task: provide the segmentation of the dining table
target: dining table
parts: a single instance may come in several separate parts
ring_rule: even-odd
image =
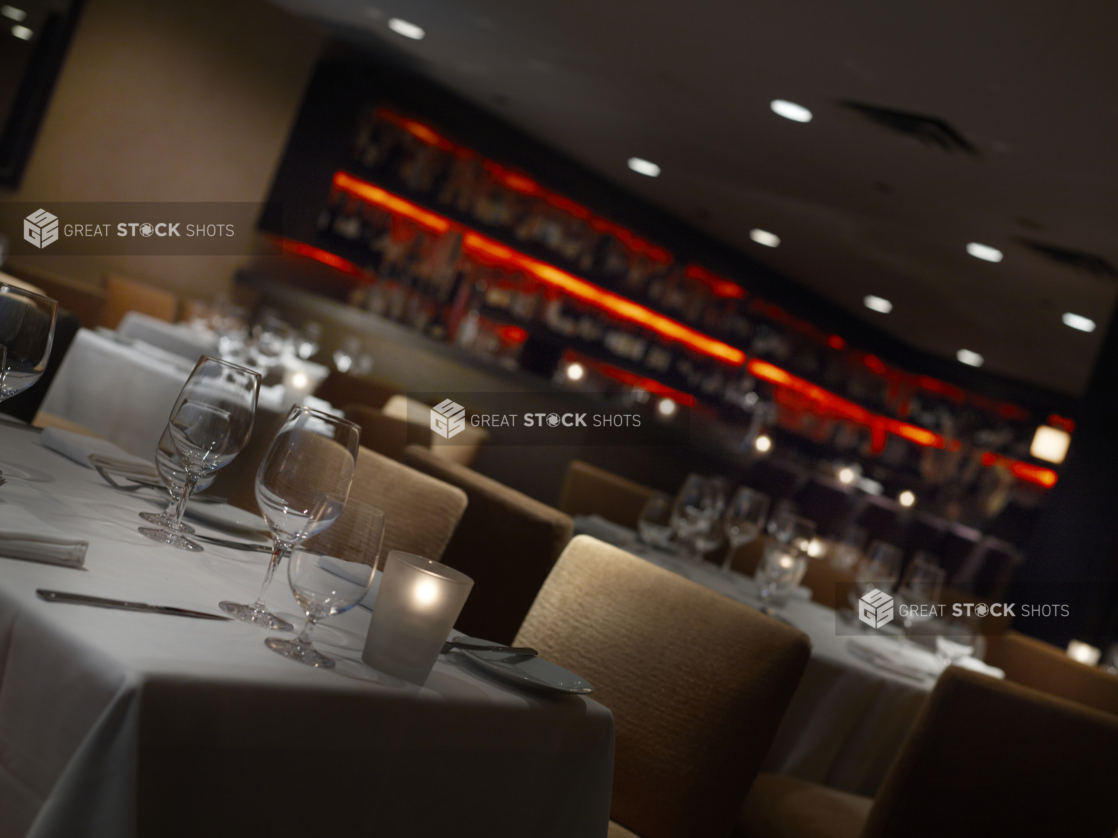
[[[459,651],[441,655],[423,686],[408,684],[369,667],[360,658],[372,613],[361,605],[321,623],[314,645],[337,661],[333,669],[311,668],[275,654],[263,642],[274,633],[240,621],[201,619],[46,601],[36,593],[44,589],[221,614],[220,600],[252,601],[264,575],[268,553],[206,544],[203,552],[184,552],[140,536],[138,513],[165,504],[154,490],[121,491],[108,485],[96,471],[43,446],[36,428],[0,422],[0,467],[7,482],[0,488],[0,838],[132,838],[136,836],[262,836],[332,834],[351,836],[606,836],[612,780],[614,729],[611,712],[591,696],[531,691],[496,679]],[[2,557],[5,523],[27,516],[89,545],[81,568]],[[281,567],[267,597],[270,609],[300,627],[303,619]],[[194,520],[199,533],[252,543],[254,535],[225,532]]]
[[[915,647],[910,653],[923,669],[918,672],[892,666],[884,656],[859,654],[859,650],[889,650],[901,641],[895,624],[880,633],[861,626],[854,615],[842,613],[811,600],[811,592],[801,587],[790,595],[786,604],[772,612],[779,619],[805,632],[812,642],[812,654],[761,770],[826,785],[843,791],[874,797],[943,667],[932,652]],[[657,547],[644,542],[635,531],[593,514],[574,518],[574,533],[590,535],[758,610],[764,608],[754,579],[703,560],[691,558],[673,547]],[[998,672],[974,659],[959,662],[998,677]]]

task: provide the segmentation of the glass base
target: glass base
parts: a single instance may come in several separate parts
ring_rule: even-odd
[[[264,609],[258,609],[251,605],[238,604],[227,601],[222,601],[218,605],[224,612],[237,619],[246,622],[271,630],[292,631],[294,626],[281,618]]]
[[[145,536],[157,542],[170,545],[182,550],[194,552],[204,552],[204,547],[180,534],[172,532],[166,529],[149,527],[141,527],[137,530]]]
[[[142,512],[138,515],[144,520],[162,527],[170,531],[185,535],[192,535],[197,531],[189,524],[181,523],[178,528],[172,527],[173,519],[169,517],[166,513]]]
[[[309,666],[321,668],[331,668],[335,666],[335,661],[314,649],[313,645],[300,643],[296,640],[289,640],[277,638],[269,638],[264,641],[270,649],[283,656]]]

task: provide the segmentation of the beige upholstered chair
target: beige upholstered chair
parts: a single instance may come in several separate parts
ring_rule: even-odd
[[[560,510],[572,516],[596,514],[616,523],[636,529],[643,505],[657,493],[654,489],[578,460],[572,460],[569,464],[558,505]]]
[[[382,567],[389,551],[400,550],[434,560],[440,560],[467,506],[467,496],[460,488],[450,485],[363,447],[359,451],[350,498],[383,510],[387,516],[384,540],[377,567]],[[314,547],[342,559],[369,563],[369,556],[345,555],[344,545],[354,540],[346,538],[347,529],[355,524],[355,517],[348,508],[331,527],[316,537]]]
[[[510,643],[560,554],[571,538],[573,524],[570,517],[468,468],[445,460],[433,451],[417,446],[408,446],[404,456],[405,464],[463,490],[469,502],[461,521],[443,555],[443,562],[469,575],[476,583],[455,626],[468,635],[503,643]]]
[[[170,322],[175,322],[179,304],[179,298],[176,294],[130,278],[115,274],[106,274],[105,287],[108,295],[108,299],[102,314],[101,325],[115,330],[127,312],[136,311]]]
[[[454,435],[453,439],[446,439],[436,434],[429,434],[429,442],[424,442],[436,455],[444,459],[467,466],[472,464],[480,449],[488,440],[490,435],[487,430],[467,422],[463,428]],[[391,396],[384,406],[383,411],[384,415],[409,422],[425,430],[430,427],[430,406],[401,394]],[[410,435],[412,442],[423,442],[414,431]],[[474,415],[474,411],[467,408],[467,415]]]
[[[1078,838],[1112,838],[1118,825],[1118,718],[1031,689],[952,666],[941,675],[875,799],[864,798],[788,777],[759,774],[742,812],[742,833],[749,838],[987,838],[994,836],[1037,838],[1074,835]]]
[[[1059,648],[1019,633],[1011,631],[1000,636],[988,638],[986,658],[987,662],[1002,669],[1009,680],[1118,716],[1118,677],[1070,658]]]
[[[616,735],[611,835],[635,834],[641,838],[687,838],[727,836],[808,660],[811,646],[805,634],[728,598],[592,538],[579,535],[563,551],[514,640],[534,647],[545,657],[585,677],[595,686],[595,697],[614,712]]]
[[[75,314],[83,327],[92,328],[101,323],[108,296],[107,292],[101,287],[38,269],[5,265],[5,271],[25,282],[41,289],[44,294],[56,300],[60,308],[69,310]]]
[[[385,456],[403,462],[404,450],[410,443],[429,447],[432,435],[431,428],[386,415],[379,408],[350,404],[344,408],[345,418],[361,426],[361,444]]]
[[[390,381],[368,377],[360,377],[332,370],[315,392],[316,396],[330,402],[334,407],[344,408],[348,405],[362,405],[368,407],[383,408],[391,396],[403,392],[403,388]]]

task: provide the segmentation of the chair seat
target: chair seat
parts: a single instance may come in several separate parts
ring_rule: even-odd
[[[607,838],[641,838],[639,836],[614,821],[610,820],[608,827]]]
[[[743,807],[741,822],[743,834],[749,838],[856,838],[860,835],[873,803],[872,799],[836,790],[794,778],[761,773],[756,779]]]

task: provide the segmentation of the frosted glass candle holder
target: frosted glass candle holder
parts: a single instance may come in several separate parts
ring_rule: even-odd
[[[399,551],[391,551],[388,556],[376,600],[362,656],[363,661],[377,670],[411,683],[422,685],[426,680],[474,584],[472,579],[456,570],[428,559]]]

